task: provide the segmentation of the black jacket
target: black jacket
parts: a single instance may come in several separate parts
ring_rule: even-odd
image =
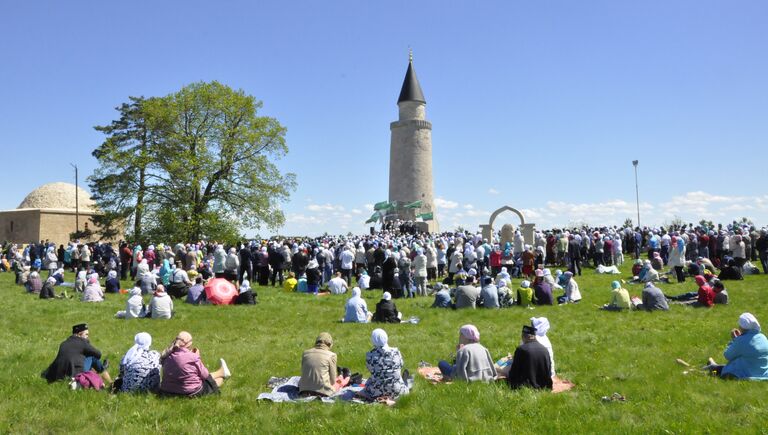
[[[57,356],[44,373],[44,377],[50,382],[54,382],[61,379],[68,379],[84,371],[84,362],[86,357],[90,356],[101,359],[101,352],[91,345],[89,341],[76,335],[72,335],[60,344]]]
[[[507,380],[508,385],[514,389],[524,387],[528,387],[536,389],[552,389],[551,366],[550,356],[548,350],[543,345],[536,341],[521,344],[515,351],[513,358],[513,362],[508,375]]]
[[[393,323],[400,323],[400,319],[398,317],[398,311],[395,305],[392,301],[382,300],[376,304],[376,310],[371,320],[378,322]]]

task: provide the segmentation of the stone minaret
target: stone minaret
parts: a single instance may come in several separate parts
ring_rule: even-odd
[[[425,110],[426,102],[413,66],[412,53],[409,57],[409,64],[398,100],[399,120],[390,124],[391,136],[389,186],[389,202],[397,201],[398,206],[394,214],[401,219],[414,220],[417,213],[433,212],[435,218],[427,223],[430,231],[438,231],[438,226],[433,193],[431,123],[425,119]],[[421,209],[403,209],[403,205],[419,200],[423,202]]]

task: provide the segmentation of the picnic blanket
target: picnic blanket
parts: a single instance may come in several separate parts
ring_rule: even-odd
[[[301,376],[295,376],[286,378],[271,377],[267,385],[274,388],[268,393],[261,393],[256,400],[268,400],[277,403],[287,402],[292,403],[301,403],[319,400],[325,403],[334,403],[338,401],[343,401],[357,403],[377,403],[363,400],[362,398],[356,396],[358,392],[364,389],[364,381],[362,385],[352,385],[344,387],[332,396],[326,397],[300,397],[298,385]]]
[[[420,367],[417,372],[428,381],[434,384],[443,383],[450,384],[451,382],[444,381],[443,377],[438,367]],[[567,380],[560,379],[556,375],[553,379],[553,393],[559,393],[570,390],[575,387],[575,384]],[[497,381],[505,379],[503,378],[497,378]]]

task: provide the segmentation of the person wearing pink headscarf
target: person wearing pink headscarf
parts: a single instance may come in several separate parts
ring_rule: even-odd
[[[88,277],[87,284],[84,290],[82,300],[84,302],[100,302],[104,301],[104,293],[99,283],[97,274],[93,274]]]
[[[488,349],[479,343],[480,339],[480,334],[478,329],[474,325],[468,324],[460,327],[459,341],[456,352],[455,361],[453,365],[445,361],[440,361],[438,365],[444,378],[464,380],[469,382],[476,381],[489,382],[496,379],[497,373],[492,359]]]

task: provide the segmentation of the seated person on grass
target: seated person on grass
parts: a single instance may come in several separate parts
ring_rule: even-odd
[[[443,360],[439,362],[438,366],[444,378],[462,380],[470,382],[475,381],[489,382],[495,380],[497,373],[493,361],[487,348],[480,344],[480,334],[478,329],[473,325],[465,325],[460,328],[459,342],[456,348],[455,361],[453,365]]]
[[[82,301],[85,302],[104,302],[104,292],[100,285],[98,281],[98,274],[94,273],[89,276],[88,279],[87,284],[83,292]]]
[[[711,308],[714,304],[715,293],[707,281],[705,277],[701,275],[697,275],[695,278],[696,283],[699,287],[698,291],[685,293],[675,296],[666,296],[669,300],[697,307],[704,307]]]
[[[564,279],[564,283],[563,287],[565,292],[566,293],[558,298],[558,304],[576,303],[580,301],[582,298],[578,284],[573,277],[573,272],[568,271],[563,274]]]
[[[211,374],[201,361],[199,348],[192,347],[192,335],[185,331],[181,331],[160,357],[162,368],[162,379],[160,385],[160,392],[165,395],[176,396],[198,397],[219,392],[219,387],[232,375],[225,361],[220,359],[221,368]]]
[[[552,377],[552,365],[549,352],[546,347],[537,341],[536,335],[537,329],[529,325],[524,325],[522,329],[522,343],[515,351],[507,376],[507,384],[513,389],[525,387],[536,389],[546,389],[551,390],[553,386]]]
[[[119,293],[120,289],[120,283],[115,270],[111,270],[108,272],[108,276],[105,282],[105,293]]]
[[[296,291],[298,282],[295,276],[295,272],[288,272],[288,278],[284,281],[283,286],[283,290],[286,292],[292,292]]]
[[[658,272],[652,266],[650,260],[644,260],[642,268],[637,276],[633,278],[633,282],[645,283],[650,282],[658,282],[660,279]]]
[[[154,319],[170,319],[174,313],[174,309],[173,302],[170,296],[167,294],[163,285],[159,284],[150,300],[147,317]]]
[[[637,308],[649,311],[659,310],[668,311],[669,309],[667,299],[659,288],[652,282],[647,282],[644,286],[642,293],[642,304]]]
[[[722,268],[718,277],[721,280],[743,280],[742,268],[738,266],[736,260],[732,258],[728,258],[726,265]]]
[[[536,329],[536,340],[548,350],[551,366],[551,376],[555,377],[555,365],[552,345],[547,335],[547,333],[550,328],[550,323],[546,317],[531,317],[531,326]],[[507,356],[499,360],[495,365],[499,377],[507,377],[509,373],[513,359],[513,354],[508,354]],[[521,345],[525,342],[521,341]]]
[[[723,284],[719,279],[716,278],[712,280],[712,288],[715,294],[714,301],[715,304],[720,304],[727,305],[729,302],[729,297],[728,293]]]
[[[400,323],[401,321],[402,313],[398,311],[396,306],[392,300],[392,295],[388,292],[383,292],[381,301],[376,304],[376,310],[373,315],[372,320],[373,322],[396,323]]]
[[[195,278],[195,284],[189,288],[186,298],[185,302],[192,304],[197,305],[205,301],[205,294],[202,275]]]
[[[431,307],[434,308],[456,308],[452,301],[449,288],[445,285],[441,283],[437,283],[432,287],[435,291],[434,295],[435,299]]]
[[[371,341],[373,345],[373,349],[366,353],[366,366],[371,374],[370,378],[366,381],[364,390],[360,392],[361,396],[371,399],[387,398],[393,400],[409,392],[409,388],[403,378],[401,371],[404,364],[402,356],[399,350],[388,345],[388,334],[382,329],[375,329],[371,335]]]
[[[533,306],[534,300],[534,293],[529,280],[523,280],[517,290],[517,305],[522,307],[529,308]]]
[[[362,268],[359,270],[359,274],[357,277],[357,281],[358,285],[361,289],[362,290],[366,290],[370,288],[370,283],[371,279],[366,270],[366,269]]]
[[[169,295],[175,298],[180,299],[188,294],[189,290],[193,285],[188,273],[183,268],[182,261],[176,261],[176,268],[170,272],[169,281],[169,286],[167,291]]]
[[[155,392],[159,388],[160,382],[160,354],[156,351],[150,349],[152,341],[151,335],[145,332],[140,332],[134,336],[134,345],[127,351],[120,364],[120,373],[118,378],[115,382],[114,388],[121,392]]]
[[[256,302],[256,294],[252,290],[250,286],[250,282],[244,278],[239,289],[239,293],[237,299],[235,300],[235,304],[242,305],[254,305]]]
[[[302,397],[316,396],[323,397],[327,397],[332,395],[337,391],[336,387],[337,371],[337,355],[330,350],[333,346],[333,340],[330,334],[326,332],[321,332],[315,341],[314,347],[303,352],[301,363],[301,376],[298,386]]]
[[[108,364],[108,360],[101,361],[102,353],[91,344],[89,340],[89,330],[87,324],[76,324],[72,328],[72,335],[60,344],[58,352],[54,360],[46,370],[41,375],[50,383],[63,379],[68,380],[81,373],[93,370],[98,373],[106,383],[111,383],[112,381],[107,371]]]
[[[632,307],[629,294],[627,290],[622,287],[620,281],[614,281],[611,283],[612,289],[611,296],[611,300],[609,304],[605,304],[602,308],[603,310],[614,311],[620,311],[626,309],[631,309]]]
[[[41,292],[43,284],[38,272],[35,271],[30,273],[27,280],[25,285],[27,292],[37,294]]]
[[[328,283],[328,288],[331,294],[343,294],[347,292],[349,287],[346,281],[342,276],[342,272],[337,272],[334,276]]]
[[[761,332],[760,326],[755,316],[749,313],[743,313],[738,320],[738,328],[731,331],[732,339],[723,354],[728,363],[724,365],[719,365],[710,357],[706,368],[714,374],[723,378],[732,379],[768,380],[768,339]]]
[[[345,305],[345,314],[343,322],[348,323],[368,323],[373,315],[368,310],[366,301],[361,296],[361,291],[359,287],[354,287],[352,291],[352,296],[347,301]]]
[[[483,285],[481,289],[481,293],[480,298],[483,308],[500,308],[499,297],[499,289],[496,284],[494,284],[493,278],[489,276],[485,276],[483,279]]]

